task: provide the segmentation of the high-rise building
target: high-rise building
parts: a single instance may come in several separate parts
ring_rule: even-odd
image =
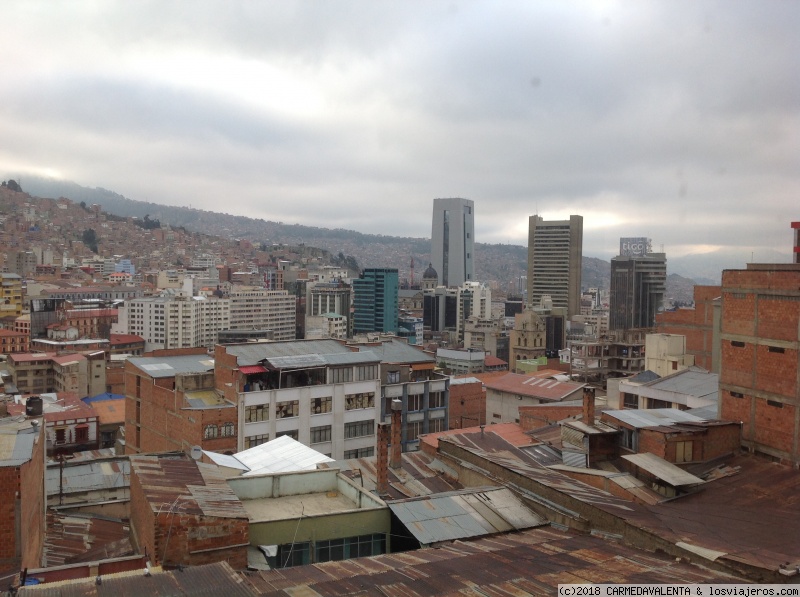
[[[345,318],[346,328],[346,336],[352,336],[351,297],[351,286],[342,281],[334,282],[311,282],[306,285],[306,317],[317,317],[329,314],[336,314]]]
[[[398,328],[398,300],[399,278],[398,270],[391,268],[365,268],[360,278],[352,280],[352,285],[354,298],[353,327],[354,333],[383,332],[395,332]]]
[[[291,295],[285,290],[269,290],[261,288],[253,288],[233,286],[227,296],[230,301],[230,330],[271,330],[273,340],[295,340],[296,324],[295,297]]]
[[[527,292],[528,290],[527,304],[534,307],[539,305],[543,296],[551,296],[553,308],[566,308],[568,317],[580,314],[582,256],[583,216],[571,215],[569,220],[546,221],[537,215],[529,217]]]
[[[609,330],[614,331],[655,327],[655,314],[663,309],[663,301],[666,288],[666,255],[662,253],[649,253],[649,239],[621,239],[621,254],[611,259]]]
[[[439,275],[438,284],[449,287],[461,286],[464,282],[474,281],[474,201],[460,198],[436,198],[434,202],[432,223],[431,248],[432,267]]]

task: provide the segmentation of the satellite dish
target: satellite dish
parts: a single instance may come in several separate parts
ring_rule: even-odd
[[[190,455],[194,460],[199,461],[202,457],[202,450],[200,446],[196,445],[192,447],[190,451]]]

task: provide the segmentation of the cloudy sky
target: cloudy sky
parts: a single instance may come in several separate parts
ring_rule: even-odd
[[[370,233],[429,237],[433,197],[461,196],[475,200],[477,241],[526,244],[528,216],[537,212],[548,220],[583,214],[585,255],[616,255],[619,236],[647,236],[673,256],[725,247],[788,251],[792,240],[789,222],[800,217],[800,2],[786,0],[578,2],[549,1],[233,1],[39,2],[28,0],[0,3],[0,177],[38,173],[109,189],[134,199]]]

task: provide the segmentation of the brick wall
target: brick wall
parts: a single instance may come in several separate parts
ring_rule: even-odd
[[[20,486],[20,468],[11,466],[0,467],[0,560],[13,559],[21,556],[21,545],[17,538],[16,512],[17,496]]]
[[[694,286],[694,299],[695,307],[691,309],[679,309],[675,311],[662,312],[656,315],[656,324],[658,333],[665,333],[682,335],[686,337],[686,353],[695,356],[695,364],[708,370],[712,370],[713,330],[713,322],[714,302],[721,294],[721,286]]]
[[[0,467],[0,560],[21,558],[22,567],[40,567],[44,533],[44,458],[45,440],[40,426],[40,434],[32,451],[31,460],[17,467],[13,466]]]
[[[800,396],[798,385],[798,331],[800,327],[800,268],[785,265],[759,266],[746,270],[730,270],[723,272],[720,390],[722,418],[743,422],[742,441],[746,446],[794,464],[800,463],[798,439]]]
[[[582,413],[582,406],[576,405],[565,405],[544,404],[532,406],[519,406],[520,424],[523,430],[527,431],[543,427],[552,423],[569,418],[574,418]]]
[[[481,382],[472,382],[474,383],[450,384],[449,409],[449,429],[458,429],[478,426],[486,423],[486,393]]]
[[[21,513],[22,566],[32,568],[40,566],[45,532],[45,519],[44,515],[45,503],[44,477],[45,471],[44,460],[46,444],[44,435],[41,430],[40,434],[33,448],[31,460],[20,467]]]

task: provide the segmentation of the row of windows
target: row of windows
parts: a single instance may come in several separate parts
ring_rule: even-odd
[[[785,353],[785,348],[781,347],[768,345],[767,350],[772,353],[777,353],[781,354]],[[731,341],[730,343],[732,347],[741,348],[745,347],[745,342],[741,341]]]
[[[231,437],[235,435],[235,427],[233,422],[227,422],[221,425],[211,424],[204,426],[204,439],[213,439],[219,437]]]
[[[375,420],[364,420],[349,423],[345,423],[344,430],[344,436],[346,439],[366,436],[374,434],[374,430]]]
[[[369,408],[374,408],[375,393],[373,392],[347,395],[345,399],[345,409],[349,410]],[[245,422],[269,421],[269,404],[245,406]],[[299,400],[280,402],[276,403],[276,418],[286,418],[299,416]],[[332,411],[332,397],[323,397],[311,399],[311,414],[324,414]]]

